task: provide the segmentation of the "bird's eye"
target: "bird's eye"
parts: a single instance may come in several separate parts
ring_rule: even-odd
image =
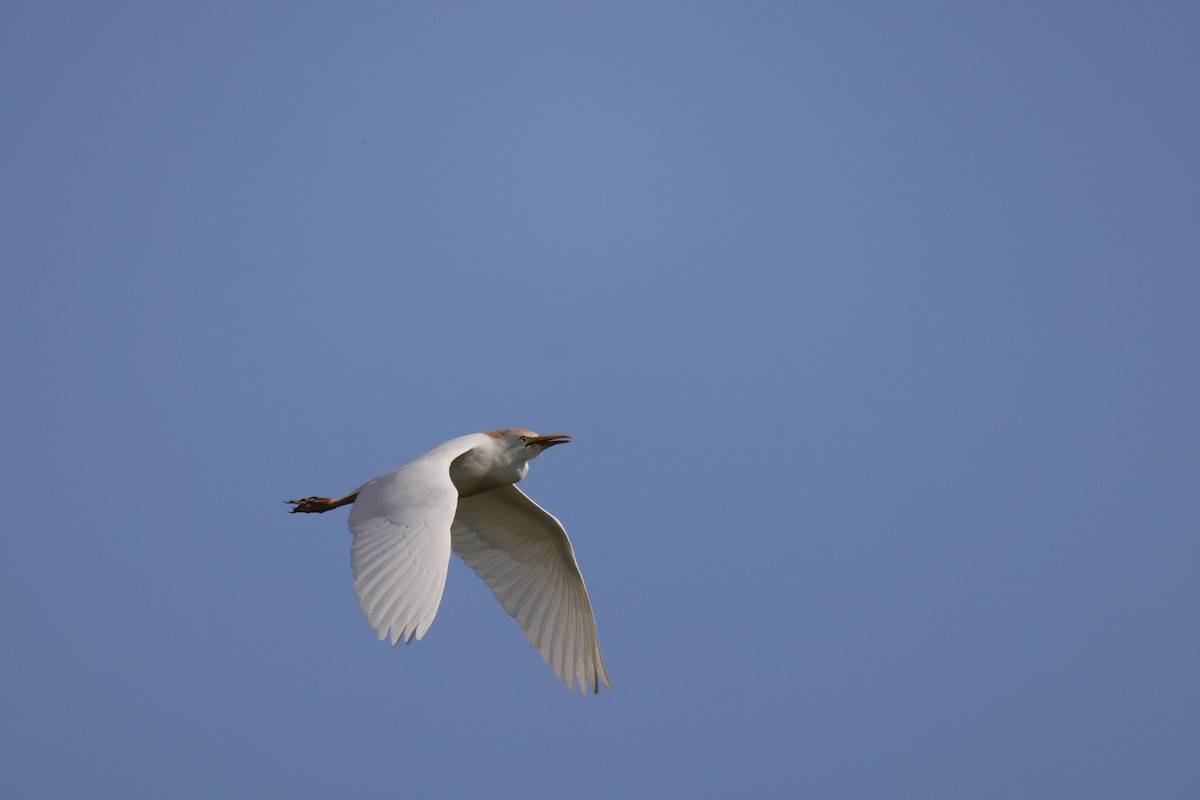
[[[519,437],[519,441],[523,443],[528,441],[528,437],[523,435]]]

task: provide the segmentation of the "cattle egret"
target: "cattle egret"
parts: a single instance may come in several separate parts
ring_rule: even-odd
[[[567,435],[539,435],[525,429],[509,428],[457,437],[370,481],[341,499],[314,497],[287,501],[296,513],[319,513],[353,503],[347,524],[352,534],[351,561],[359,603],[380,640],[390,635],[391,642],[420,640],[433,622],[442,597],[451,549],[483,579],[505,610],[524,629],[527,640],[572,692],[577,683],[582,693],[597,692],[600,683],[612,690],[601,655],[589,598],[568,537],[561,523],[514,486],[528,473],[529,461],[551,447],[571,440]]]

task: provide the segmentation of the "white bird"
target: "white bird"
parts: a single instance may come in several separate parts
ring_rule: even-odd
[[[599,683],[612,690],[600,651],[591,604],[568,537],[561,523],[514,486],[527,474],[530,460],[552,446],[570,441],[568,435],[541,435],[515,427],[457,437],[372,480],[341,499],[314,497],[289,501],[293,512],[317,513],[354,503],[347,524],[353,536],[351,561],[359,603],[380,640],[390,635],[392,644],[421,639],[434,620],[443,593],[451,549],[482,578],[507,613],[522,627],[528,640],[568,689],[598,692]]]

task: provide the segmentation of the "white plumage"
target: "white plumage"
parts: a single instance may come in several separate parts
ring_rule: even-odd
[[[525,631],[526,638],[569,689],[598,691],[600,683],[611,689],[599,646],[591,604],[569,539],[561,523],[513,485],[526,475],[529,459],[570,438],[562,435],[540,436],[528,430],[511,428],[455,438],[368,482],[342,500],[315,497],[291,502],[299,512],[321,512],[353,502],[348,524],[353,536],[351,560],[360,605],[381,640],[388,636],[393,644],[421,639],[435,618],[445,584],[451,549],[484,580],[503,607]]]

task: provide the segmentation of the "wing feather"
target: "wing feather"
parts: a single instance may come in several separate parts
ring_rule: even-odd
[[[381,640],[390,637],[392,644],[421,638],[433,622],[443,593],[451,548],[450,531],[457,504],[457,492],[450,477],[451,461],[472,447],[471,437],[463,437],[434,449],[360,487],[347,523],[353,536],[351,563],[355,578],[355,592],[369,623]]]
[[[507,613],[518,622],[530,643],[570,690],[598,691],[600,683],[611,689],[600,650],[590,601],[567,534],[560,522],[533,502],[515,486],[506,486],[459,500],[451,531],[452,549],[484,580]]]
[[[550,578],[552,584],[547,587],[546,601],[540,607],[527,628],[527,638],[531,643],[540,642],[539,653],[546,661],[551,639],[547,630],[552,630],[557,608],[562,596],[562,582],[558,573],[553,573]]]

